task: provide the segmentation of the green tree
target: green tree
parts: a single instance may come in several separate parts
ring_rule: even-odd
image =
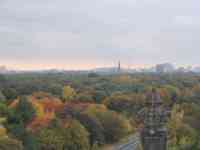
[[[61,97],[62,95],[62,86],[59,84],[55,84],[57,83],[53,84],[50,84],[48,87],[48,91],[54,95]]]
[[[0,90],[0,102],[5,102],[6,100],[6,98]]]
[[[20,138],[25,134],[25,126],[21,118],[20,114],[17,113],[16,110],[11,109],[8,111],[7,120],[6,126],[9,132],[17,138],[21,139]]]
[[[0,117],[6,117],[8,113],[9,109],[7,105],[3,103],[0,102]]]
[[[34,135],[31,133],[27,131],[26,132],[22,138],[21,140],[23,141],[24,149],[27,150],[40,150],[40,147],[39,142],[35,135]]]
[[[103,127],[104,131],[105,141],[108,143],[112,143],[117,142],[122,138],[128,135],[132,130],[132,128],[129,121],[123,116],[115,112],[109,111],[105,111],[107,112],[97,112],[96,116],[98,120],[99,120]]]
[[[31,103],[29,102],[26,96],[24,96],[20,97],[20,98],[16,108],[16,113],[20,115],[21,119],[25,124],[32,120],[35,115],[35,110]]]
[[[84,92],[86,93],[83,93],[77,94],[76,99],[81,102],[93,102],[93,98],[91,94]]]
[[[101,90],[98,90],[94,92],[94,96],[93,96],[96,103],[102,103],[104,99],[105,99],[107,95],[105,91]]]
[[[73,117],[74,117],[78,120],[79,120],[82,125],[86,128],[89,133],[90,143],[90,145],[101,145],[105,143],[105,140],[103,132],[103,128],[100,122],[94,117],[93,116],[82,113],[76,113],[75,117],[74,115]]]
[[[18,94],[16,90],[17,89],[11,88],[6,88],[2,90],[3,93],[7,100],[12,100],[17,98]]]
[[[118,92],[114,93],[111,96],[107,98],[106,103],[107,107],[112,110],[114,110],[118,112],[124,113],[128,115],[132,116],[142,109],[142,108],[144,105],[145,98],[144,95],[140,94],[130,94]]]
[[[25,150],[38,150],[38,145],[36,140],[34,136],[26,130],[26,124],[30,122],[33,118],[35,115],[35,111],[32,105],[25,96],[21,96],[23,97],[20,97],[19,101],[15,109],[10,110],[8,111],[7,120],[7,125],[8,131],[18,139],[21,140]]]
[[[39,133],[38,138],[39,143],[40,141],[41,147],[44,150],[63,150],[64,144],[65,144],[65,140],[62,132],[63,129],[55,128],[44,128],[46,129],[42,129]]]

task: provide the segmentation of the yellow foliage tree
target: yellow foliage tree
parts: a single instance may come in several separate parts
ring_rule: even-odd
[[[45,107],[41,106],[43,105],[37,102],[33,103],[33,105],[36,111],[36,116],[39,117],[39,118],[44,116],[45,115],[44,108]]]
[[[85,113],[91,116],[96,116],[96,114],[100,112],[104,112],[108,111],[105,105],[97,104],[92,104],[94,105],[90,105],[85,111]]]
[[[0,121],[0,137],[6,137],[7,136],[7,132],[6,128],[1,124],[5,122],[6,122],[6,118],[2,118],[1,116]]]
[[[171,113],[171,117],[168,123],[168,127],[170,132],[170,146],[174,147],[174,148],[178,147],[178,149],[186,149],[184,148],[189,147],[191,148],[195,143],[196,135],[196,131],[187,124],[184,121],[184,112],[180,106],[181,105],[175,105],[173,108]]]
[[[69,86],[64,86],[62,95],[63,101],[64,102],[71,100],[75,97],[76,93],[74,89]]]
[[[0,126],[0,137],[6,137],[7,136],[7,132],[6,128],[1,125]]]
[[[170,132],[171,130],[170,134],[172,143],[177,143],[177,133],[178,129],[180,129],[182,127],[183,123],[184,112],[180,107],[180,105],[175,105],[172,110],[171,115],[171,117],[168,123],[168,127]]]

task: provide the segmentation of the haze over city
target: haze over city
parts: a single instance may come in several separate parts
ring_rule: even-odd
[[[5,65],[10,68],[27,70],[36,69],[48,69],[52,68],[65,69],[89,69],[99,67],[104,67],[117,65],[118,60],[121,60],[123,66],[138,67],[144,67],[153,65],[158,63],[169,62],[179,65],[198,65],[200,61],[199,57],[200,53],[200,13],[199,8],[200,2],[193,0],[170,0],[166,1],[162,0],[83,0],[75,0],[71,1],[61,0],[47,0],[43,1],[39,0],[19,0],[15,1],[11,0],[0,0],[0,38],[1,42],[0,49],[0,65]]]

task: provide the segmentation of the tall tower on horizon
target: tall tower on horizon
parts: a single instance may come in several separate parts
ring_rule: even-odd
[[[121,63],[119,59],[118,64],[118,70],[116,71],[121,72]]]

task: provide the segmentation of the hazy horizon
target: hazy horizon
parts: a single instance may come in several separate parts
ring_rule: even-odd
[[[193,65],[197,66],[200,62],[199,55],[200,57],[200,13],[199,6],[200,2],[193,0],[170,0],[166,1],[162,0],[83,0],[64,1],[66,0],[47,0],[43,1],[39,0],[19,0],[15,1],[11,0],[0,0],[0,38],[1,42],[0,47],[0,66],[3,65],[13,69],[28,70],[53,69],[51,68],[74,70],[93,69],[91,68],[116,66],[120,59],[123,67],[148,67],[160,63],[169,62],[179,66]]]
[[[46,71],[50,70],[71,71],[86,71],[98,69],[114,68],[118,68],[118,61],[117,63],[113,63],[113,65],[96,66],[92,67],[87,67],[89,68],[84,67],[80,68],[82,67],[77,68],[71,67],[73,68],[62,67],[58,66],[60,67],[51,66],[47,67],[41,67],[39,66],[26,68],[18,67],[20,68],[15,68],[0,64],[0,69],[3,68],[10,71]],[[196,69],[200,67],[200,65],[179,65],[173,64],[169,62],[164,62],[162,63],[155,64],[137,65],[131,65],[121,64],[121,68],[126,69],[140,70],[143,69],[151,69],[156,67],[156,65],[163,64],[172,64],[175,69],[179,69],[183,67],[183,68],[187,69]]]

